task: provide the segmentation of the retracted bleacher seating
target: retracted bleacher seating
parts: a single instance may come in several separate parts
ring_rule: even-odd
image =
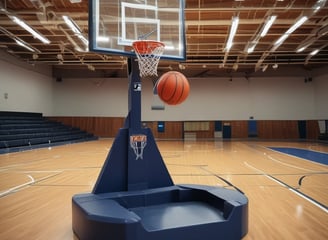
[[[41,113],[19,112],[14,112],[0,111],[0,154],[5,153],[21,151],[37,148],[80,142],[94,140],[98,137],[74,127],[64,125],[59,122],[47,120]]]

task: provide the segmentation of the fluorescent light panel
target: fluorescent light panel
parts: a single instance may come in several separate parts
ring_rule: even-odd
[[[313,11],[313,15],[314,14],[318,11],[326,4],[326,0],[318,0],[314,6],[312,7]],[[297,49],[296,50],[297,53],[302,52],[312,44],[313,44],[313,43],[316,39],[317,38],[312,38],[312,41],[310,38],[307,43],[302,45]]]
[[[80,35],[77,35],[80,40],[87,46],[88,46],[88,41],[82,34],[78,34]]]
[[[321,8],[325,6],[326,2],[326,0],[318,0],[314,6],[312,7],[313,11],[313,13],[314,13],[318,12]]]
[[[83,43],[86,47],[88,47],[88,43],[89,43],[87,39],[83,36],[82,32],[76,23],[68,16],[62,16],[62,17],[67,25]],[[79,51],[82,49],[77,49],[77,51]],[[88,49],[85,50],[88,51]]]
[[[299,49],[298,48],[296,52],[298,53],[303,51],[308,47],[306,46],[303,47]]]
[[[17,17],[15,16],[10,15],[9,18],[14,22],[19,25],[27,31],[31,33],[34,37],[38,39],[42,42],[46,44],[49,44],[50,42],[47,38],[43,36],[39,33],[37,32],[23,21]]]
[[[308,17],[306,16],[301,17],[294,25],[292,25],[286,32],[287,34],[291,34],[293,32],[298,28],[304,23],[308,20]]]
[[[275,45],[279,45],[283,43],[288,37],[289,35],[285,33],[273,44]]]
[[[77,34],[81,34],[81,30],[80,29],[76,24],[70,17],[66,16],[62,16],[62,17],[67,25],[68,25],[73,32]]]
[[[275,46],[276,44],[276,46],[281,44],[288,38],[291,33],[292,33],[304,23],[308,20],[308,17],[307,16],[303,16],[284,33],[274,44]]]
[[[17,45],[21,46],[27,49],[32,52],[36,53],[40,53],[40,51],[29,44],[27,43],[23,40],[18,37],[17,37],[12,33],[4,28],[0,26],[0,32],[2,32],[7,36],[13,40],[17,43]]]
[[[276,15],[272,15],[274,16],[269,16],[267,19],[266,23],[260,35],[262,37],[264,37],[267,33],[269,29],[270,29],[277,17]]]
[[[232,20],[232,25],[231,25],[229,37],[226,45],[226,49],[228,52],[231,48],[233,44],[233,40],[237,30],[239,22],[239,17],[233,17]]]
[[[319,51],[319,49],[317,49],[313,50],[310,54],[312,56],[316,55]]]
[[[251,45],[247,50],[247,53],[252,53],[254,50],[257,44],[255,44]]]
[[[35,50],[30,47],[26,44],[18,39],[14,38],[16,39],[14,39],[15,41],[18,45],[23,47],[32,52],[35,52]]]
[[[259,36],[262,37],[264,37],[267,33],[273,24],[277,17],[278,16],[274,15],[272,16],[268,16],[265,22],[265,24],[262,28],[262,30]],[[253,52],[255,48],[258,43],[259,39],[258,34],[257,36],[253,42],[249,44],[247,49],[247,53],[251,53]]]

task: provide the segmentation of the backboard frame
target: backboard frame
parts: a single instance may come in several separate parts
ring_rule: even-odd
[[[98,52],[104,54],[111,54],[130,57],[137,57],[132,47],[133,41],[139,39],[132,39],[126,36],[125,28],[127,28],[127,23],[138,27],[138,24],[143,25],[147,25],[147,24],[155,26],[155,30],[149,34],[151,34],[155,32],[153,40],[162,42],[166,45],[164,37],[161,38],[161,19],[144,18],[140,17],[130,18],[126,15],[130,7],[131,11],[153,11],[157,18],[156,6],[144,4],[148,1],[126,0],[89,0],[89,51]],[[168,8],[162,11],[172,11],[176,19],[170,19],[170,21],[179,21],[179,24],[175,25],[174,37],[175,41],[180,43],[172,49],[176,50],[170,50],[170,46],[166,46],[164,52],[161,59],[176,61],[186,61],[186,48],[185,25],[184,8],[185,10],[185,0],[169,0],[169,3],[174,5],[174,8]],[[113,17],[110,13],[105,17],[114,19],[113,22],[116,21],[117,26],[112,25],[117,32],[117,36],[107,36],[110,41],[114,42],[114,47],[111,48],[102,46],[97,41],[97,36],[99,37],[98,33],[100,32],[99,27],[101,20],[99,20],[102,16],[99,14],[101,6],[100,4],[117,5],[117,10],[113,13]],[[161,1],[163,5],[163,0],[151,0],[157,4]],[[161,11],[160,7],[157,11]],[[148,37],[146,33],[144,37]]]

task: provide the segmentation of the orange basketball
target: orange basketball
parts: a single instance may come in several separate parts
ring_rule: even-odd
[[[181,103],[188,97],[190,88],[189,83],[187,79],[182,73],[175,71],[169,71],[161,76],[157,84],[157,91],[158,95],[162,101],[170,105],[176,105]]]

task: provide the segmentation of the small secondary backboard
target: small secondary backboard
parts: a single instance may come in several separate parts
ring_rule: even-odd
[[[149,40],[161,42],[165,44],[165,49],[161,59],[180,61],[185,60],[186,56],[184,9],[184,0],[90,0],[89,5],[89,47],[91,51],[126,56],[135,56],[132,46],[132,43],[137,40]]]

